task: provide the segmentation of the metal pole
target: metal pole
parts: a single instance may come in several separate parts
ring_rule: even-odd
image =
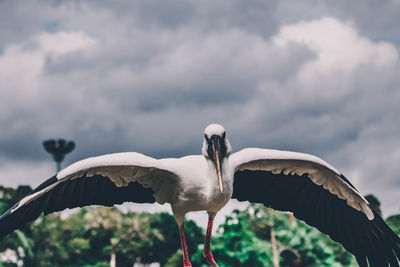
[[[43,142],[44,149],[49,153],[52,155],[53,159],[56,163],[57,172],[61,171],[61,164],[64,159],[66,154],[69,153],[74,150],[76,144],[72,141],[68,141],[68,142],[64,139],[59,139],[57,140],[51,139]]]

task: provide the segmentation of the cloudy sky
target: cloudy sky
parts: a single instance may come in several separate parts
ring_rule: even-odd
[[[0,185],[13,186],[23,183],[35,186],[53,174],[55,165],[40,143],[45,139],[62,137],[76,142],[77,148],[65,159],[67,164],[89,156],[122,151],[138,151],[154,157],[174,157],[200,153],[204,126],[217,121],[224,125],[235,151],[250,146],[298,151],[314,154],[324,159],[343,172],[364,194],[373,193],[381,200],[385,216],[400,212],[400,58],[400,0],[343,1],[289,0],[273,1],[251,0],[246,1],[184,0],[53,1],[37,0],[22,1],[2,0],[0,4]]]

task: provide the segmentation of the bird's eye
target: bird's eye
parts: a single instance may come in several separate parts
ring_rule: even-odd
[[[207,141],[208,143],[209,141],[209,139],[205,133],[204,136]]]
[[[226,132],[223,132],[222,137],[224,139],[226,135]]]

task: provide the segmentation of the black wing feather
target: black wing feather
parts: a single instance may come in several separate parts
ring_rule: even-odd
[[[400,251],[400,238],[387,225],[376,211],[371,207],[374,214],[374,219],[370,220],[361,212],[347,205],[346,201],[339,198],[319,185],[313,183],[306,173],[302,176],[294,174],[286,175],[282,173],[276,174],[266,171],[241,170],[235,173],[232,197],[242,201],[261,203],[268,207],[283,211],[291,211],[298,218],[327,234],[335,241],[342,243],[345,249],[355,255],[357,261],[360,266],[382,267],[386,266],[399,267]],[[342,174],[341,178],[354,188]]]
[[[13,211],[17,207],[19,203],[17,203],[0,217],[0,239],[1,239],[24,224],[32,221],[36,219],[43,213],[46,215],[50,213],[63,210],[69,208],[81,207],[91,205],[98,205],[111,206],[115,204],[121,204],[128,201],[138,203],[154,203],[155,201],[152,190],[144,188],[136,182],[132,182],[123,187],[118,187],[107,177],[99,175],[89,176],[84,175],[80,177],[58,183],[54,188],[45,193],[28,203]],[[56,176],[47,180],[29,193],[28,196],[36,193],[58,182]]]

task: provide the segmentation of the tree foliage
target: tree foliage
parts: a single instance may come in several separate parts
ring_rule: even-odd
[[[182,262],[178,228],[174,217],[167,213],[159,213],[155,214],[130,212],[124,213],[115,207],[109,208],[92,206],[65,213],[56,213],[41,217],[33,223],[27,225],[15,231],[0,242],[0,266],[54,266],[79,267],[131,266],[135,263],[147,263],[158,262],[164,267],[180,266]],[[356,266],[353,256],[343,249],[341,245],[334,242],[316,229],[297,219],[290,213],[283,213],[265,207],[261,205],[251,204],[246,210],[233,212],[219,228],[212,242],[212,249],[215,258],[221,266],[279,266],[283,267],[296,266]],[[194,266],[208,266],[202,256],[204,237],[204,231],[192,221],[187,221],[185,225],[189,252]],[[0,211],[4,212],[29,191],[29,187],[21,186],[16,189],[0,187]],[[397,234],[400,234],[400,214],[388,217],[387,222]],[[379,208],[380,201],[373,196],[367,198]],[[4,255],[11,255],[8,260],[4,260]]]
[[[400,235],[400,214],[396,215],[395,215],[388,217],[388,219],[386,221],[388,225],[392,228],[397,235]]]
[[[297,220],[291,213],[284,213],[273,210],[257,204],[251,204],[245,211],[234,211],[232,216],[227,217],[225,222],[219,229],[220,234],[213,243],[213,249],[215,257],[221,266],[337,266],[352,266],[355,262],[352,255],[345,251],[341,245],[333,241],[328,237],[302,221]],[[201,255],[200,250],[195,256],[196,261],[200,260]]]

